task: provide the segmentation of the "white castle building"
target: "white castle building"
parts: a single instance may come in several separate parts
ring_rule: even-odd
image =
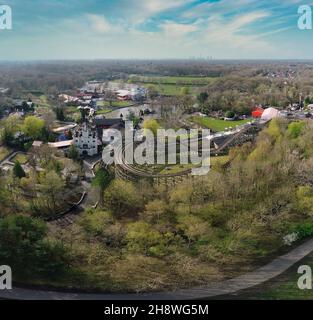
[[[101,145],[101,142],[99,140],[97,131],[96,127],[87,122],[85,122],[75,130],[73,138],[75,146],[81,156],[93,156],[98,154],[99,150],[99,145]]]

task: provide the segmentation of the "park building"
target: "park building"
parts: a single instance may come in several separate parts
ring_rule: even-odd
[[[75,129],[73,137],[75,147],[79,153],[80,156],[94,156],[98,154],[99,152],[99,148],[102,144],[100,140],[99,139],[97,130],[96,126],[93,125],[87,122],[84,122],[84,123]]]

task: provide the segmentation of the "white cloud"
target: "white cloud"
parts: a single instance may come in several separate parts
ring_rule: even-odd
[[[110,32],[112,28],[111,24],[107,21],[104,17],[93,14],[88,14],[87,17],[91,25],[92,29],[98,32],[103,33]]]
[[[93,32],[100,33],[113,33],[120,32],[121,30],[121,25],[114,24],[114,25],[109,22],[105,17],[99,15],[93,14],[87,14],[86,17]]]
[[[182,24],[170,21],[168,21],[160,25],[160,28],[165,35],[168,36],[175,37],[179,36],[183,36],[190,33],[194,32],[198,30],[198,28],[196,24]]]
[[[194,2],[194,0],[148,0],[144,1],[140,0],[140,4],[143,10],[147,12],[149,15],[154,14],[168,10],[178,8],[183,6],[189,3]]]
[[[214,16],[208,19],[208,25],[205,39],[211,43],[219,44],[223,44],[228,47],[228,46],[233,47],[251,48],[252,46],[261,45],[259,44],[265,45],[264,40],[258,40],[258,35],[247,31],[249,25],[253,23],[269,16],[270,14],[267,12],[251,12],[238,16],[234,17],[232,21],[227,21],[223,16],[219,15]]]

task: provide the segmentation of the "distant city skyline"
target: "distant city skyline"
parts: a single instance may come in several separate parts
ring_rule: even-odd
[[[62,59],[66,60],[93,59],[186,59],[195,58],[218,59],[312,59],[313,30],[300,31],[297,27],[299,5],[313,5],[313,3],[296,0],[273,1],[245,0],[213,0],[209,1],[197,0],[114,0],[89,0],[85,1],[71,0],[66,1],[56,0],[3,0],[2,4],[11,6],[13,14],[13,30],[0,30],[0,60],[51,60]]]

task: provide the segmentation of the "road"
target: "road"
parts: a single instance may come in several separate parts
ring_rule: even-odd
[[[101,300],[105,301],[116,300],[192,300],[205,299],[232,294],[242,290],[251,288],[264,283],[278,276],[300,261],[313,251],[313,238],[284,255],[277,258],[268,264],[254,271],[230,280],[226,280],[212,285],[206,288],[200,287],[191,289],[181,290],[174,292],[139,294],[98,294],[76,293],[68,293],[52,291],[36,290],[17,288],[12,290],[0,291],[0,298],[6,299],[29,300]]]

